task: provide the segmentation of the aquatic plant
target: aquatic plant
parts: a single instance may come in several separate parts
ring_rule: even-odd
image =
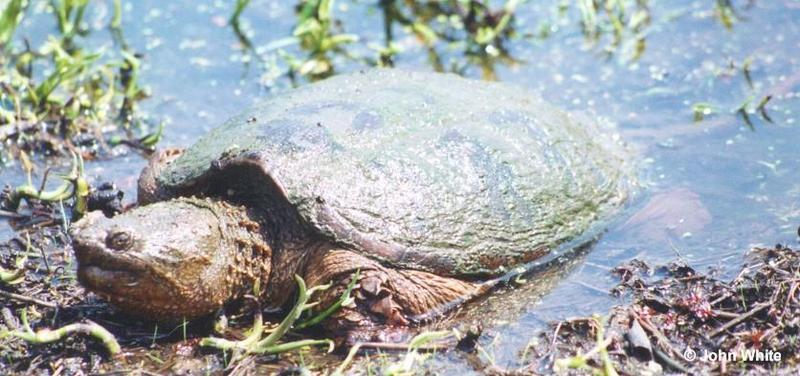
[[[74,334],[84,334],[92,337],[100,341],[105,347],[110,355],[115,355],[121,352],[121,347],[112,333],[96,323],[89,321],[85,323],[72,323],[56,329],[43,328],[37,331],[33,331],[28,322],[27,315],[27,309],[20,310],[21,328],[12,330],[4,329],[0,330],[0,339],[7,337],[16,337],[33,344],[45,344],[60,341]]]
[[[713,79],[717,79],[723,77],[727,79],[735,77],[743,80],[746,85],[743,95],[746,97],[727,112],[740,118],[744,124],[751,130],[756,130],[753,115],[758,115],[762,122],[767,123],[773,123],[773,120],[768,111],[767,106],[773,97],[769,89],[765,90],[757,90],[753,77],[752,69],[753,59],[751,55],[740,62],[730,60],[725,68],[715,70]],[[720,112],[719,108],[724,106],[707,102],[700,102],[692,104],[691,108],[695,122],[701,121],[708,117],[716,114]],[[755,98],[759,98],[757,102]]]
[[[304,0],[296,2],[296,20],[292,36],[275,40],[259,47],[250,39],[255,33],[244,34],[239,21],[250,1],[238,0],[233,8],[229,23],[248,57],[241,59],[248,63],[254,55],[263,66],[266,82],[271,83],[285,74],[296,84],[298,79],[318,80],[334,74],[337,66],[349,64],[357,66],[392,66],[400,56],[421,50],[427,54],[429,64],[434,70],[464,74],[476,68],[484,79],[495,80],[498,66],[513,66],[524,63],[513,56],[511,45],[533,43],[561,30],[574,31],[561,25],[572,25],[579,29],[589,50],[600,52],[606,58],[616,57],[624,64],[635,64],[647,50],[647,35],[655,22],[668,22],[678,14],[653,15],[649,0],[598,0],[554,1],[541,7],[552,7],[552,12],[542,12],[524,23],[517,22],[517,12],[530,4],[525,0],[508,0],[501,2],[482,0],[456,0],[434,1],[412,0],[381,0],[371,5],[382,18],[382,43],[346,32],[347,26],[344,21],[336,19],[334,0]],[[729,0],[719,0],[708,5],[707,12],[714,12],[728,29],[740,18]],[[405,43],[409,37],[419,42],[416,46]]]
[[[333,351],[334,346],[333,341],[327,339],[313,340],[304,340],[282,343],[278,343],[290,329],[301,329],[315,325],[323,320],[345,305],[353,304],[350,295],[358,279],[359,274],[358,270],[352,277],[350,282],[338,300],[315,316],[305,321],[299,321],[302,315],[318,303],[308,303],[314,293],[329,289],[331,285],[319,285],[308,289],[305,282],[301,277],[294,275],[298,288],[297,299],[293,307],[286,315],[279,325],[270,332],[265,338],[261,310],[256,308],[253,327],[250,329],[250,333],[245,339],[236,341],[213,337],[204,338],[199,345],[233,352],[232,364],[246,355],[255,354],[275,354],[290,351],[304,347],[324,345],[328,346],[328,352]],[[254,292],[255,297],[259,295],[258,285]]]
[[[396,29],[419,40],[421,47],[427,50],[430,63],[438,71],[462,72],[470,66],[479,66],[483,76],[488,79],[496,79],[495,64],[516,64],[505,46],[505,41],[515,35],[514,14],[521,0],[508,0],[502,7],[491,8],[486,1],[414,1],[382,0],[375,5],[383,16],[383,44],[365,43],[357,35],[345,32],[346,26],[335,18],[335,2],[331,0],[308,0],[299,2],[297,6],[297,19],[290,37],[275,40],[263,46],[255,46],[249,37],[242,31],[240,19],[249,1],[238,1],[233,10],[229,23],[244,52],[256,56],[263,65],[265,72],[271,72],[271,81],[282,75],[288,75],[294,83],[300,78],[315,80],[327,77],[335,73],[335,67],[346,62],[367,66],[393,66],[395,57],[404,51],[396,42]],[[456,55],[450,51],[460,51]]]
[[[132,126],[142,128],[146,132],[147,124],[134,118],[135,104],[147,96],[147,90],[137,83],[141,57],[129,49],[121,35],[122,10],[120,1],[114,1],[114,11],[108,27],[118,42],[112,51],[91,47],[84,40],[89,34],[84,18],[91,7],[89,0],[51,0],[45,8],[52,16],[56,31],[39,46],[31,46],[25,37],[18,34],[18,26],[28,15],[31,4],[25,0],[12,0],[7,3],[0,21],[0,136],[3,152],[0,161],[7,162],[26,154],[63,155],[68,152],[81,153],[81,147],[87,147],[90,152],[82,153],[85,158],[91,158],[95,149],[105,143],[97,136],[111,132],[124,132],[129,139]]]
[[[430,64],[438,71],[449,71],[462,73],[471,65],[480,69],[483,78],[493,80],[497,79],[496,64],[511,65],[518,63],[511,55],[506,46],[509,40],[517,36],[514,20],[514,15],[521,1],[509,0],[501,6],[493,7],[486,1],[385,1],[380,4],[384,8],[385,38],[387,49],[392,46],[394,38],[392,28],[396,23],[405,33],[415,36],[427,50]],[[442,51],[459,51],[461,54],[449,54]]]
[[[69,173],[57,175],[64,181],[60,186],[51,190],[45,190],[46,185],[49,174],[49,169],[45,174],[41,182],[38,187],[33,185],[30,173],[28,175],[28,182],[15,188],[9,190],[0,195],[0,209],[16,212],[24,199],[25,201],[36,200],[45,203],[61,203],[68,200],[72,200],[72,212],[71,219],[78,219],[88,212],[88,198],[90,191],[89,185],[83,174],[83,161],[80,156],[73,154],[73,160],[72,167]],[[62,209],[62,216],[66,215]]]

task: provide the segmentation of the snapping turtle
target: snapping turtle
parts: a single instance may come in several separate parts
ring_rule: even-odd
[[[142,173],[139,184],[140,206],[111,219],[94,212],[74,225],[73,234],[80,283],[109,301],[133,313],[156,318],[194,317],[211,313],[260,284],[262,302],[277,309],[293,298],[295,273],[312,285],[335,282],[322,299],[329,302],[339,296],[355,270],[361,270],[355,306],[344,308],[327,321],[332,328],[362,328],[374,325],[404,325],[487,290],[491,280],[540,257],[595,227],[595,223],[621,205],[628,194],[630,178],[619,152],[622,147],[603,141],[590,122],[582,122],[527,92],[504,84],[467,80],[454,75],[377,70],[336,77],[286,93],[230,119],[184,151],[162,152]]]

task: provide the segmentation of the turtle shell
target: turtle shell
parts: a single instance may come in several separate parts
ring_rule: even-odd
[[[623,147],[600,137],[593,122],[581,121],[523,90],[499,83],[475,81],[447,74],[376,70],[335,77],[283,93],[231,119],[202,138],[156,177],[158,184],[175,195],[209,194],[212,188],[238,180],[238,189],[212,189],[232,199],[247,198],[247,203],[265,203],[266,218],[285,218],[275,222],[272,231],[277,238],[284,227],[304,227],[305,234],[322,237],[381,260],[388,265],[424,270],[447,276],[488,276],[506,273],[512,267],[534,260],[586,232],[625,201],[632,178],[625,169]],[[224,174],[239,167],[238,179]]]

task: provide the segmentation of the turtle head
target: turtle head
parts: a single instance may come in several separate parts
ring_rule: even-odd
[[[78,279],[85,287],[131,314],[160,319],[175,319],[196,317],[211,313],[220,308],[229,300],[241,294],[246,285],[252,285],[258,277],[267,278],[270,266],[269,248],[261,242],[259,234],[249,234],[238,228],[239,215],[246,215],[246,210],[211,200],[185,198],[156,203],[134,209],[110,219],[97,212],[93,212],[74,224],[71,230],[73,245],[78,262]],[[248,251],[261,253],[245,255]],[[259,260],[250,260],[255,255]]]

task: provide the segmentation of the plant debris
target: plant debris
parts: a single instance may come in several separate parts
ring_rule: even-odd
[[[160,131],[137,138],[133,136],[133,130],[140,129],[147,133],[149,126],[142,117],[135,116],[136,103],[148,96],[148,90],[139,84],[138,79],[142,55],[132,51],[124,40],[120,25],[123,11],[121,1],[114,1],[108,28],[115,47],[110,51],[88,48],[90,31],[84,18],[96,4],[86,0],[53,0],[45,9],[55,24],[57,31],[39,46],[31,46],[28,38],[16,32],[22,20],[29,17],[43,23],[48,14],[38,15],[32,8],[41,5],[27,0],[11,0],[6,2],[0,22],[0,146],[0,167],[28,154],[45,156],[56,155],[81,154],[86,160],[112,145],[105,135],[114,134],[115,139],[126,140],[135,147],[149,149],[160,137]]]
[[[630,298],[633,302],[614,307],[604,321],[596,318],[574,318],[553,324],[554,330],[541,334],[534,349],[538,359],[526,367],[528,371],[549,372],[560,370],[564,372],[591,371],[601,375],[658,373],[662,371],[698,374],[719,373],[723,374],[766,373],[796,368],[800,360],[800,343],[796,340],[800,329],[800,253],[779,245],[770,249],[756,248],[749,253],[749,262],[732,281],[722,281],[696,271],[681,261],[654,270],[644,262],[635,259],[612,270],[622,280],[612,293]]]
[[[27,319],[27,310],[23,309],[20,314],[21,318],[21,328],[10,330],[4,329],[0,331],[0,339],[10,336],[19,338],[33,344],[45,344],[62,340],[68,336],[77,333],[81,333],[93,337],[102,342],[110,355],[116,355],[121,352],[121,348],[115,337],[103,327],[93,322],[70,324],[57,329],[41,329],[35,332],[31,328]]]

